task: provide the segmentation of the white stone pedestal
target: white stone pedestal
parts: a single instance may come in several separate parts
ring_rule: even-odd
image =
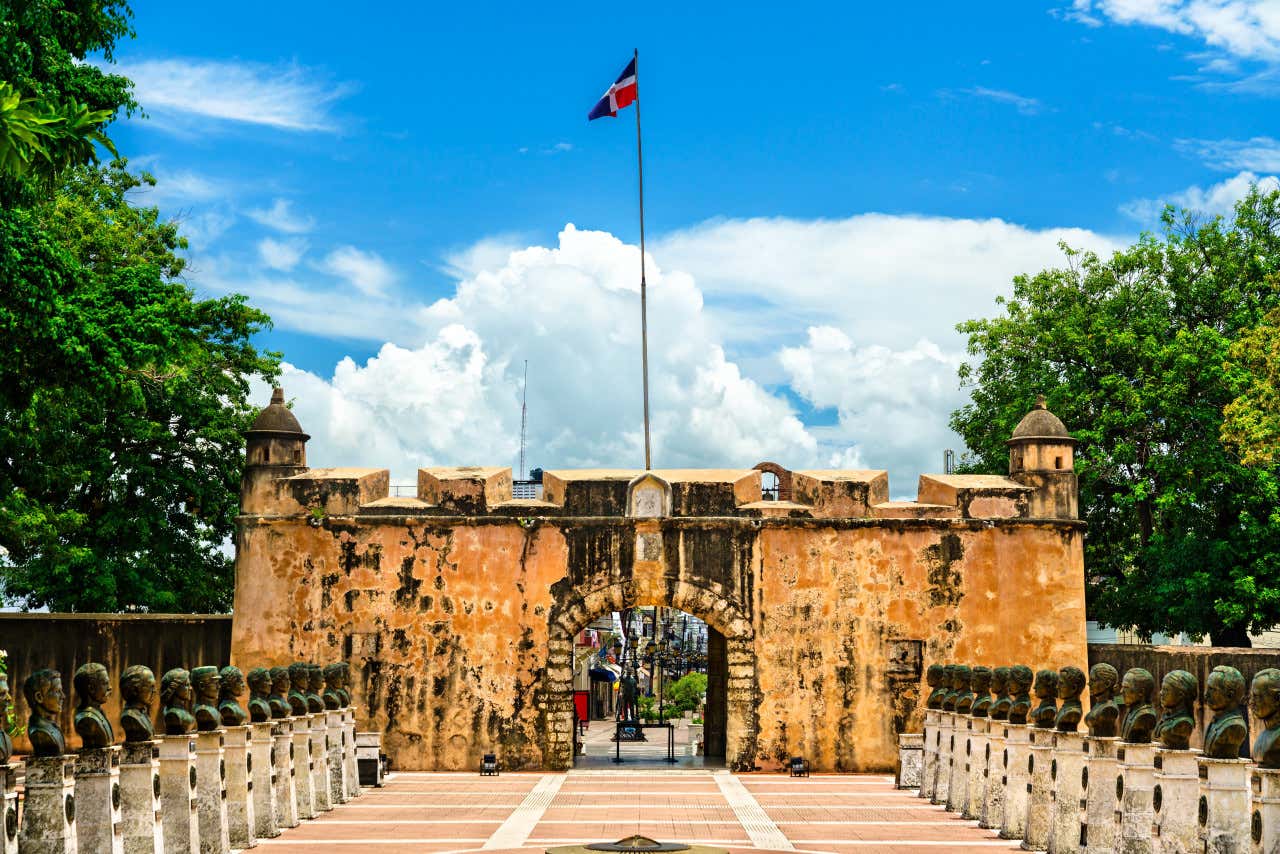
[[[196,854],[200,849],[200,830],[198,816],[196,749],[196,739],[189,735],[166,735],[161,737],[159,757],[161,794],[161,811],[166,854]]]
[[[343,749],[343,724],[341,711],[332,710],[326,712],[327,737],[326,735],[330,801],[333,806],[347,802],[346,764]]]
[[[1047,850],[1052,854],[1076,854],[1080,846],[1083,805],[1082,774],[1085,762],[1084,742],[1086,736],[1077,732],[1057,732],[1056,736],[1050,776],[1053,783],[1053,797]]]
[[[308,820],[316,816],[315,800],[313,792],[313,777],[310,742],[310,721],[308,716],[295,716],[291,718],[293,726],[292,741],[293,782],[295,793],[297,819]]]
[[[895,784],[898,789],[914,789],[920,787],[922,775],[922,759],[924,735],[916,733],[903,733],[898,736],[899,755],[898,766]]]
[[[1051,728],[1031,727],[1030,732],[1030,757],[1028,761],[1028,773],[1030,778],[1024,839],[1021,847],[1025,850],[1047,850],[1051,822],[1053,779],[1053,755],[1055,743],[1055,731]]]
[[[0,831],[0,851],[4,854],[15,854],[18,850],[18,816],[17,771],[19,766],[16,762],[0,766],[0,786],[3,790],[4,796],[4,818],[3,831]]]
[[[938,742],[938,720],[939,712],[935,709],[926,709],[924,715],[922,767],[919,797],[926,799],[931,799],[936,787],[937,774]]]
[[[1117,846],[1119,830],[1117,820],[1118,807],[1117,790],[1118,770],[1117,751],[1120,743],[1118,738],[1085,736],[1086,758],[1082,781],[1086,799],[1084,836],[1086,854],[1113,854]]]
[[[1154,854],[1153,834],[1154,747],[1150,744],[1134,744],[1122,742],[1117,750],[1120,767],[1119,808],[1119,837],[1117,850],[1125,854]]]
[[[25,796],[18,848],[24,854],[77,854],[77,839],[74,772],[76,756],[69,754],[55,757],[31,757],[26,760],[24,786]]]
[[[1155,851],[1170,854],[1199,850],[1201,846],[1197,818],[1199,789],[1198,762],[1199,750],[1173,750],[1157,747],[1154,752],[1153,820],[1155,827]]]
[[[968,791],[968,758],[966,754],[972,719],[964,715],[956,714],[953,718],[953,729],[949,786],[946,801],[946,810],[959,813],[967,805]]]
[[[999,836],[1005,839],[1021,839],[1025,837],[1030,781],[1030,726],[1026,724],[1011,724],[1006,727],[1006,743],[1003,773],[1005,781],[1005,801]]]
[[[360,796],[361,792],[360,788],[356,733],[356,725],[354,709],[349,706],[342,710],[344,725],[344,748],[346,760],[347,772],[348,798],[355,798]]]
[[[277,825],[282,829],[298,826],[299,822],[294,771],[292,757],[294,751],[293,742],[293,718],[285,718],[272,720],[273,751],[274,789]]]
[[[333,807],[330,794],[330,777],[328,768],[327,719],[325,711],[308,715],[310,728],[310,748],[312,768],[312,787],[316,813],[331,811]]]
[[[80,849],[105,854],[123,854],[120,779],[120,747],[113,746],[104,748],[83,748],[77,753],[75,775],[75,806],[77,818],[77,842]]]
[[[254,823],[254,837],[261,839],[278,837],[280,833],[276,812],[275,787],[275,767],[272,761],[273,751],[272,724],[268,721],[250,724],[252,735],[250,745],[252,794]]]
[[[370,732],[360,732],[356,734],[357,759],[363,783],[379,788],[383,787],[383,766],[381,761],[382,749],[382,733],[377,731]]]
[[[989,719],[984,717],[970,718],[969,732],[965,755],[968,771],[968,777],[966,787],[966,798],[961,811],[962,817],[972,820],[980,820],[985,796],[985,781],[987,769],[986,751],[988,740]]]
[[[251,727],[247,725],[225,727],[226,807],[228,840],[233,849],[246,849],[256,846],[255,807],[253,796],[251,741]]]
[[[1280,854],[1280,769],[1264,769],[1255,767],[1252,771],[1253,809],[1250,820],[1254,854]]]
[[[1250,837],[1251,825],[1249,784],[1253,767],[1248,759],[1214,759],[1200,756],[1198,760],[1200,779],[1200,801],[1198,807],[1198,817],[1205,854],[1244,854],[1250,850]]]
[[[1004,769],[1007,721],[993,720],[989,722],[985,755],[986,771],[984,783],[984,801],[978,825],[987,829],[999,829],[1003,816],[1005,790]]]
[[[228,831],[228,820],[224,739],[224,729],[196,733],[196,748],[198,784],[197,789],[199,803],[198,812],[201,854],[228,854],[230,847]]]
[[[160,786],[160,763],[155,757],[159,741],[126,743],[122,747],[120,770],[122,839],[124,854],[161,854],[165,853]]]
[[[939,739],[936,782],[931,800],[932,803],[945,805],[948,800],[951,776],[952,748],[955,716],[953,712],[940,711],[938,728],[939,734]]]

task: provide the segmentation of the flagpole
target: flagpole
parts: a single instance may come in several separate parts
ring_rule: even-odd
[[[639,189],[640,255],[641,278],[640,283],[642,325],[642,369],[644,404],[645,468],[647,472],[651,468],[650,421],[647,352],[647,310],[645,264],[644,192],[643,187],[643,170],[639,82],[638,65],[638,49],[634,49],[634,55],[636,82],[636,98],[635,103]]]

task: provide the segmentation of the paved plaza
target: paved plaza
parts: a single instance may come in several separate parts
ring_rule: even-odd
[[[260,845],[271,854],[346,852],[363,848],[371,854],[398,854],[410,852],[539,851],[551,846],[613,840],[638,833],[658,839],[721,846],[734,851],[860,852],[873,851],[950,852],[1016,850],[1018,846],[893,786],[892,777],[881,775],[820,775],[798,780],[777,774],[732,775],[722,769],[640,768],[613,770],[575,770],[566,774],[508,773],[496,778],[475,774],[402,772],[391,775],[382,789],[366,789],[361,797]]]

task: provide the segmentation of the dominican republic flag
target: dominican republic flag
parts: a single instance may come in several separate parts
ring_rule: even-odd
[[[636,61],[634,57],[604,95],[593,107],[588,115],[588,120],[593,120],[605,116],[616,117],[617,111],[630,105],[636,100],[638,93],[638,87],[636,73]]]

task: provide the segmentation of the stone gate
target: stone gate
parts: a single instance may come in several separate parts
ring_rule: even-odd
[[[788,471],[788,500],[761,500],[761,470],[583,470],[545,472],[542,500],[513,499],[510,468],[421,468],[415,497],[390,496],[388,470],[307,467],[306,436],[278,390],[249,433],[237,546],[232,661],[241,667],[348,658],[353,664],[353,696],[362,728],[379,729],[396,768],[474,770],[482,753],[497,752],[505,767],[560,769],[572,764],[572,647],[574,635],[601,614],[645,604],[672,607],[701,618],[725,641],[727,764],[739,770],[780,767],[790,755],[807,755],[816,770],[887,770],[895,763],[897,732],[916,728],[923,667],[932,661],[1086,665],[1082,523],[1077,519],[1072,437],[1041,402],[1011,437],[1009,475],[923,475],[915,502],[891,501],[884,471]]]

